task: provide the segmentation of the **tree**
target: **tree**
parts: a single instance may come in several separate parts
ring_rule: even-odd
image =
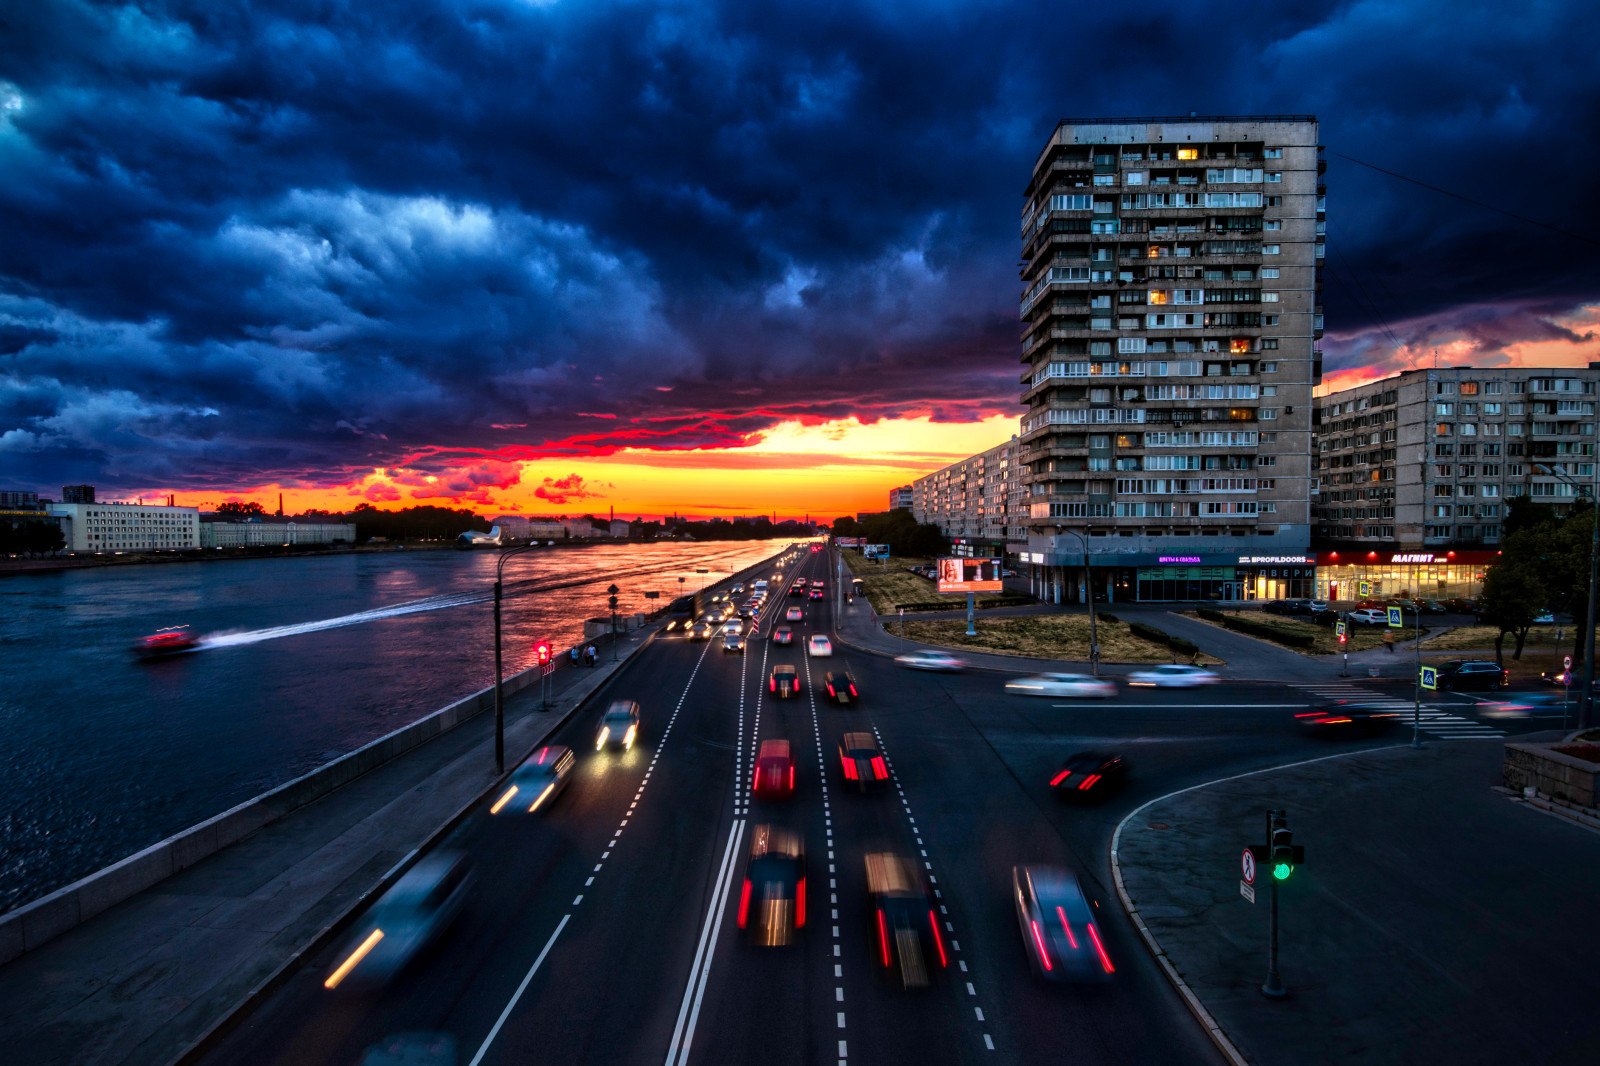
[[[1535,503],[1529,495],[1515,496],[1508,500],[1505,519],[1503,523],[1503,535],[1507,537],[1527,529],[1545,526],[1555,526],[1560,520],[1552,504]]]
[[[238,521],[248,517],[259,517],[265,515],[265,510],[259,502],[230,500],[218,505],[217,514],[227,521]]]
[[[1503,668],[1503,643],[1508,632],[1515,636],[1514,659],[1520,660],[1527,634],[1535,618],[1547,609],[1548,591],[1540,578],[1537,565],[1520,557],[1495,564],[1487,572],[1482,593],[1479,599],[1479,611],[1481,619],[1498,629],[1495,645],[1497,661]]]

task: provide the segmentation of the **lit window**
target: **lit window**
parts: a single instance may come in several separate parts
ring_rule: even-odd
[[[1178,148],[1176,157],[1180,160],[1193,160],[1198,158],[1198,150],[1195,148]]]
[[[1250,350],[1250,343],[1248,339],[1235,339],[1231,341],[1230,349],[1231,353],[1236,354],[1248,353]]]

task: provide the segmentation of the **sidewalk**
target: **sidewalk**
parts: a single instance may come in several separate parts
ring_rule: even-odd
[[[1404,746],[1328,759],[1216,783],[1154,802],[1125,821],[1115,855],[1132,904],[1177,972],[1248,1061],[1265,1064],[1376,1063],[1589,1064],[1600,1047],[1600,1013],[1594,1010],[1600,940],[1593,887],[1600,882],[1600,835],[1511,801],[1489,788],[1499,780],[1501,744],[1444,741],[1416,751]],[[1270,1001],[1258,992],[1266,972],[1268,897],[1265,871],[1257,874],[1255,906],[1240,897],[1240,854],[1245,845],[1262,841],[1267,808],[1286,807],[1295,842],[1306,847],[1306,862],[1281,889],[1280,971],[1290,998]]]
[[[86,1066],[165,1066],[195,1043],[377,886],[387,873],[494,783],[493,713],[485,713],[421,745],[0,968],[0,1041],[15,1066],[68,1063]],[[558,669],[552,712],[539,713],[536,685],[506,700],[506,767],[511,769],[593,691],[649,642],[653,629],[624,637],[621,662],[613,664],[604,653],[597,667]]]

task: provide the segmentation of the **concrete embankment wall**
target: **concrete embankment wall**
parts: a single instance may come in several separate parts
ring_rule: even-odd
[[[495,691],[491,685],[318,768],[146,848],[114,864],[0,916],[0,964],[4,964],[244,838],[260,828],[323,797],[351,781],[493,708]],[[502,686],[507,697],[539,683],[537,668],[506,677]],[[723,580],[740,579],[771,564],[771,557]],[[571,669],[565,652],[556,657],[558,670]]]

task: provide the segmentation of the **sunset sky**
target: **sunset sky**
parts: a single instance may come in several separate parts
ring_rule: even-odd
[[[1158,1],[1138,6],[939,0],[914,4],[694,3],[660,0],[413,0],[337,5],[280,0],[170,0],[139,5],[58,0],[6,5],[0,46],[0,486],[57,494],[64,483],[92,482],[108,498],[174,494],[185,503],[285,497],[289,508],[453,502],[487,512],[825,516],[884,507],[887,489],[1002,440],[1017,426],[1017,212],[1034,157],[1061,116],[1317,113],[1329,154],[1326,373],[1333,385],[1429,365],[1580,364],[1600,359],[1600,293],[1594,245],[1358,166],[1349,156],[1586,237],[1596,233],[1600,64],[1593,63],[1590,5],[1571,0],[1529,6],[1412,0],[1211,5]]]

